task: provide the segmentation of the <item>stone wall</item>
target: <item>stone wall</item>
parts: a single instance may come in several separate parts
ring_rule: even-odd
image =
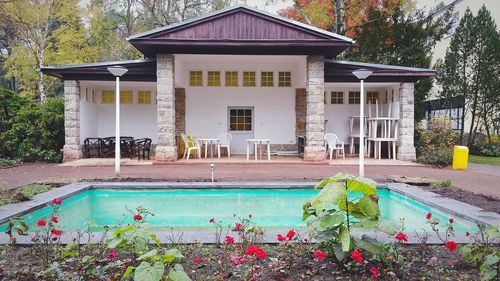
[[[307,56],[306,83],[306,89],[307,93],[306,100],[306,145],[304,151],[304,160],[309,161],[322,161],[326,159],[325,148],[323,144],[324,132],[324,56]]]
[[[183,88],[176,88],[175,91],[175,125],[176,135],[178,138],[181,134],[186,132],[186,100],[185,89]]]
[[[156,147],[155,160],[160,161],[173,161],[177,160],[176,131],[175,97],[175,77],[174,73],[175,69],[174,65],[175,59],[173,55],[169,54],[157,54],[157,115],[158,137],[158,143]]]
[[[399,129],[399,142],[397,154],[397,158],[401,160],[416,160],[416,154],[414,144],[414,83],[400,83],[400,99],[399,106],[400,104]]]
[[[63,150],[63,161],[69,161],[82,158],[82,147],[80,144],[80,111],[79,107],[80,97],[80,91],[79,82],[75,80],[64,80],[64,107],[65,143]]]
[[[296,137],[301,136],[305,136],[306,130],[306,124],[307,102],[307,96],[306,89],[304,88],[298,88],[297,90],[296,88],[295,103],[296,125],[295,133]]]

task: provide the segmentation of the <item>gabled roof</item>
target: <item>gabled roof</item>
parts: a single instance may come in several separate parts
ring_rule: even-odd
[[[92,63],[42,67],[42,73],[67,80],[87,80],[108,81],[112,81],[116,78],[107,70],[107,67],[114,66],[124,66],[129,70],[121,78],[121,80],[128,81],[156,81],[156,60],[144,59],[139,60],[135,60],[115,61]]]
[[[154,57],[158,53],[211,54],[287,54],[306,55],[313,54],[334,57],[353,43],[352,39],[286,18],[243,5],[239,5],[217,11],[207,15],[159,28],[132,36],[127,40],[147,56]]]
[[[401,66],[378,64],[336,60],[325,60],[325,82],[355,82],[360,81],[352,73],[352,71],[363,68],[373,71],[373,74],[368,77],[367,82],[414,82],[420,79],[435,76],[437,71],[430,69],[409,67]]]

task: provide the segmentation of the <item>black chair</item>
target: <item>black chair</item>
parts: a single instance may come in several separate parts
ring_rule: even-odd
[[[86,138],[84,141],[84,147],[83,151],[85,159],[86,158],[97,157],[101,157],[101,151],[103,144],[103,139],[99,138]]]
[[[101,149],[101,154],[106,157],[110,157],[114,155],[115,145],[115,137],[107,137],[102,139],[103,143]]]
[[[141,155],[144,160],[145,160],[147,154],[147,158],[149,161],[150,157],[150,153],[152,141],[150,138],[144,138],[140,139],[137,139],[132,142],[130,159],[131,158],[132,160],[133,156],[137,155],[138,159],[139,162],[141,158]]]

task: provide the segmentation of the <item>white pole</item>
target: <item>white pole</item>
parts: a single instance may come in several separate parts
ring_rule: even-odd
[[[116,176],[120,176],[120,164],[121,152],[120,131],[120,89],[119,85],[120,79],[117,75],[116,80],[115,101],[116,114],[115,121],[115,172]]]
[[[360,122],[359,143],[359,175],[360,177],[364,177],[364,80],[361,80],[360,102]]]

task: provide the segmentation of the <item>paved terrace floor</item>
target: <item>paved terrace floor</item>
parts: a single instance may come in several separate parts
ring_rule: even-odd
[[[438,180],[451,179],[456,187],[470,191],[500,198],[500,167],[478,164],[470,164],[468,171],[454,171],[448,168],[442,169],[419,165],[404,166],[387,163],[384,165],[366,165],[365,170],[365,175],[378,181],[385,181],[395,176],[420,177],[425,177]],[[311,164],[302,162],[288,163],[266,163],[259,162],[252,165],[237,163],[217,163],[215,167],[215,177],[217,181],[277,181],[281,180],[294,181],[312,181],[341,172],[356,174],[358,170],[358,166],[347,164],[343,165]],[[65,180],[69,181],[102,178],[111,178],[115,175],[113,165],[93,166],[62,166],[58,164],[25,164],[19,166],[0,170],[0,185],[10,189],[37,181]],[[148,178],[172,181],[208,181],[210,177],[210,171],[209,162],[200,162],[191,166],[184,163],[175,163],[164,165],[130,165],[122,167],[121,178]]]

